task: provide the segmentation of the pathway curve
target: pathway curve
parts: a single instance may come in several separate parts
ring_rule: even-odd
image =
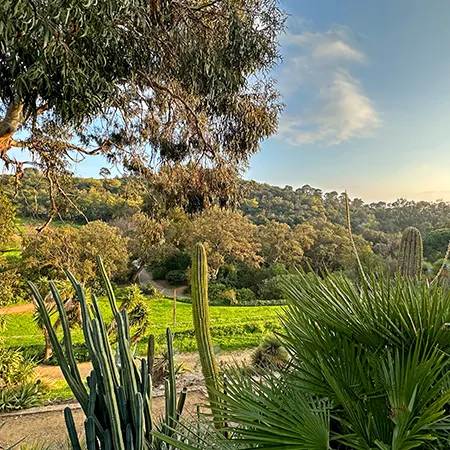
[[[138,279],[139,284],[144,286],[150,284],[152,284],[162,295],[172,297],[174,296],[174,292],[176,289],[178,298],[189,298],[189,296],[185,295],[184,292],[188,286],[183,286],[176,288],[171,287],[167,286],[164,282],[160,281],[155,281],[151,273],[144,268],[139,274]]]

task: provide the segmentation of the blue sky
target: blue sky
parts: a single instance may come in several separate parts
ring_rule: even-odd
[[[253,157],[247,177],[279,185],[287,184],[297,187],[306,183],[324,190],[348,190],[352,196],[359,196],[367,200],[392,200],[398,197],[432,200],[440,198],[450,200],[450,26],[450,1],[390,0],[366,1],[356,0],[284,0],[284,7],[290,14],[287,33],[281,40],[283,63],[275,72],[286,106],[277,135],[264,142],[260,153]]]
[[[253,157],[246,177],[273,184],[297,187],[308,184],[326,191],[347,189],[351,196],[358,196],[367,201],[392,200],[401,197],[430,200],[442,198],[450,201],[450,2],[446,0],[283,0],[283,7],[290,15],[286,34],[281,37],[281,50],[283,62],[274,73],[286,105],[277,135],[264,142],[259,153]],[[81,175],[96,176],[105,162],[99,158],[88,158],[74,169]]]

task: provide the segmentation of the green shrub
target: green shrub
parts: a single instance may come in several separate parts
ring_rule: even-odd
[[[237,281],[235,285],[236,288],[249,288],[258,295],[259,293],[259,288],[265,280],[270,279],[277,276],[286,275],[289,273],[283,264],[278,263],[274,263],[267,267],[251,267],[244,265],[239,266],[237,272]]]
[[[217,305],[228,306],[236,304],[236,294],[234,290],[220,283],[210,283],[208,287],[208,296],[210,305]]]
[[[43,398],[44,390],[41,386],[39,381],[34,382],[35,378],[34,370],[35,366],[34,362],[28,359],[19,351],[9,348],[4,348],[0,346],[0,411],[3,412],[32,407],[39,406],[43,403]],[[0,331],[4,330],[4,324],[3,317],[0,317]]]
[[[164,261],[164,265],[168,272],[173,271],[181,271],[186,272],[191,263],[191,258],[190,254],[184,251],[177,251],[171,255]]]
[[[154,296],[158,295],[158,291],[153,284],[150,283],[146,285],[140,285],[140,291],[143,295],[148,296]]]
[[[217,283],[223,284],[235,288],[238,284],[238,279],[236,266],[231,264],[226,264],[221,266],[218,272],[216,279]]]
[[[246,305],[250,303],[255,302],[256,298],[256,296],[254,292],[250,289],[246,288],[243,288],[236,291],[236,300],[237,304],[242,305]]]
[[[22,278],[18,270],[14,269],[5,269],[0,266],[0,307],[15,304],[21,302],[25,300],[27,296],[23,285]]]
[[[21,352],[8,348],[0,348],[0,388],[7,386],[11,386],[29,382],[34,378],[34,370],[36,366],[32,361],[26,359]]]
[[[166,280],[173,286],[181,286],[186,284],[187,283],[187,279],[186,272],[182,270],[172,270],[166,274]]]
[[[259,298],[266,300],[280,300],[284,298],[283,289],[283,284],[284,276],[277,276],[272,278],[264,280],[262,284],[259,287]]]
[[[168,272],[167,268],[163,265],[155,265],[151,267],[151,271],[153,279],[156,280],[162,280],[166,279],[166,276]]]

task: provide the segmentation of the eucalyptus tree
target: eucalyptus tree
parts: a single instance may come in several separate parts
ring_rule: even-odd
[[[260,141],[275,132],[281,104],[273,81],[268,74],[279,59],[277,37],[283,28],[284,17],[275,0],[86,0],[5,0],[0,3],[0,99],[2,106],[0,125],[0,157],[10,170],[15,169],[18,180],[27,162],[39,166],[46,172],[52,192],[58,191],[58,174],[65,171],[71,161],[97,154],[105,155],[110,161],[141,172],[152,173],[160,163],[200,162],[210,166],[225,164],[240,166],[258,149]],[[26,150],[23,157],[17,157],[18,152],[10,152],[15,146]]]

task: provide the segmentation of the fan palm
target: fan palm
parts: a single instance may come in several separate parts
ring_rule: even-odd
[[[226,405],[223,414],[237,448],[280,449],[396,450],[449,448],[450,417],[448,412],[450,401],[449,359],[450,349],[450,292],[447,286],[429,285],[425,281],[396,278],[370,278],[361,286],[340,275],[319,276],[314,274],[300,274],[285,281],[285,292],[288,303],[282,316],[284,332],[281,338],[290,355],[291,361],[288,369],[276,372],[269,370],[258,379],[238,370],[229,370],[227,392],[222,398]]]

